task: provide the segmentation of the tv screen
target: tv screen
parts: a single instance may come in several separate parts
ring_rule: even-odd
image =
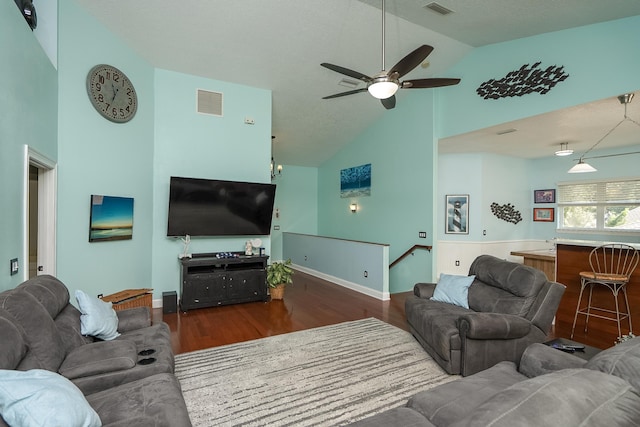
[[[270,184],[176,177],[170,177],[170,189],[167,236],[229,236],[252,235],[266,235],[270,234],[276,185]]]

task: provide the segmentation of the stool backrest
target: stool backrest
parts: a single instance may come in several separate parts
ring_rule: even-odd
[[[604,274],[619,275],[629,277],[635,269],[640,258],[640,255],[634,247],[624,244],[607,244],[594,248],[590,254],[589,261],[593,272],[597,274]]]

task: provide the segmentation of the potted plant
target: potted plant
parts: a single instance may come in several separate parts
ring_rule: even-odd
[[[289,259],[284,262],[274,262],[267,267],[267,283],[270,289],[270,294],[272,299],[283,299],[284,291],[285,286],[293,282],[292,277],[294,271],[291,267],[291,260]]]

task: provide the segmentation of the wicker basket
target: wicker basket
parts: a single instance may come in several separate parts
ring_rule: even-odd
[[[280,284],[275,287],[271,288],[270,289],[271,300],[282,300],[284,296],[285,285],[284,284]]]
[[[110,295],[104,296],[100,299],[107,302],[112,302],[114,310],[123,310],[138,307],[148,307],[152,310],[152,289],[142,288],[144,289],[130,289],[121,291]]]

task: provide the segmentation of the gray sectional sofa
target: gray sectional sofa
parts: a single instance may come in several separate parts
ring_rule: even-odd
[[[69,293],[65,285],[55,277],[45,275],[28,280],[15,288],[0,293],[0,371],[5,384],[0,385],[0,427],[8,425],[3,419],[9,395],[21,396],[20,386],[31,380],[36,384],[45,384],[51,380],[51,386],[25,392],[28,396],[50,393],[58,387],[63,391],[69,388],[69,380],[81,392],[80,399],[97,413],[101,424],[107,426],[191,426],[179,383],[173,374],[174,362],[168,326],[164,323],[152,324],[150,311],[146,306],[116,312],[119,337],[105,341],[81,334],[81,312],[69,302]],[[70,393],[60,392],[53,408],[46,408],[47,402],[39,401],[29,406],[51,411],[48,416],[54,417],[65,408],[65,397],[73,395],[73,389]]]
[[[417,283],[414,288],[414,294],[405,301],[405,310],[410,331],[427,352],[450,374],[470,375],[490,367],[501,361],[517,361],[529,344],[545,341],[565,289],[564,285],[548,281],[543,272],[534,268],[507,261],[488,255],[481,255],[475,259],[470,268],[467,292],[463,301],[468,307],[437,301],[432,298],[437,289],[434,283]]]
[[[473,375],[415,394],[404,407],[396,408],[354,423],[354,427],[448,426],[539,427],[557,426],[570,427],[631,427],[640,425],[640,338],[635,338],[601,352],[588,361],[539,343],[530,345],[523,354],[518,364],[506,361]]]

